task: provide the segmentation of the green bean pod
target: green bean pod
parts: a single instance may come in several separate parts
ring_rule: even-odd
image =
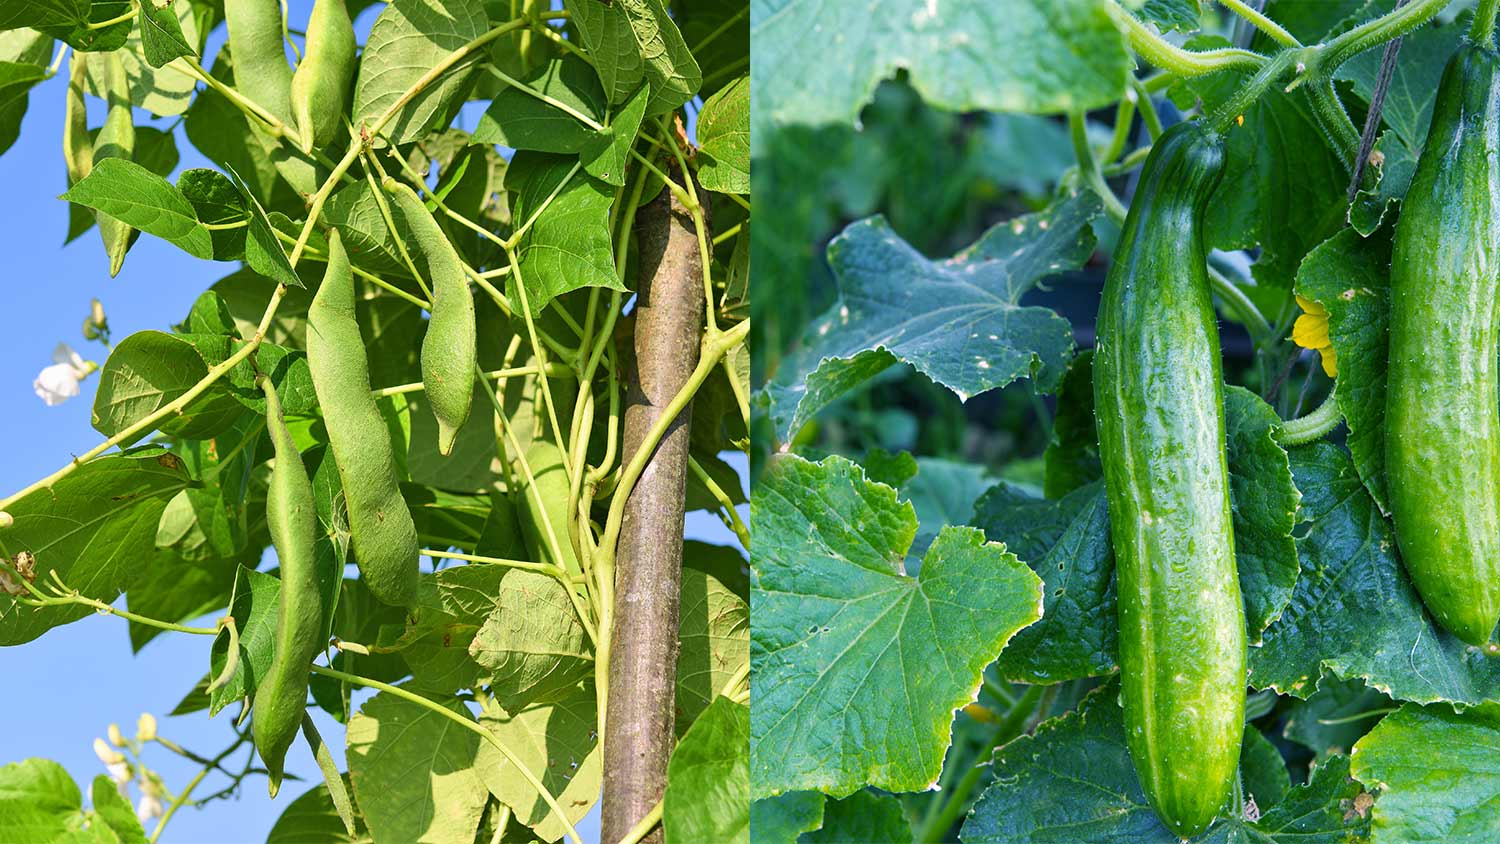
[[[1469,644],[1485,645],[1500,619],[1500,377],[1495,360],[1500,319],[1500,55],[1482,46],[1464,45],[1450,59],[1438,88],[1429,133],[1396,227],[1391,266],[1392,305],[1389,341],[1386,419],[1386,467],[1391,510],[1402,560],[1427,608],[1442,626]]]
[[[1199,834],[1213,822],[1229,796],[1241,749],[1247,679],[1246,623],[1237,573],[1226,452],[1220,346],[1208,280],[1201,219],[1225,166],[1222,140],[1196,123],[1181,123],[1160,135],[1145,163],[1107,275],[1098,318],[1094,373],[1095,407],[1117,573],[1121,693],[1127,744],[1142,786],[1153,808],[1173,833],[1184,839]]]
[[[338,138],[349,106],[349,91],[355,68],[357,45],[352,22],[344,0],[315,0],[307,28],[305,50],[291,82],[291,108],[297,124],[301,145],[304,152],[330,144]]]
[[[75,51],[70,56],[70,74],[68,90],[65,102],[65,118],[63,134],[63,153],[70,187],[88,176],[92,170],[93,150],[88,130],[85,97],[88,53]]]
[[[438,423],[438,449],[443,456],[451,453],[459,430],[470,416],[477,365],[477,341],[474,303],[462,262],[442,229],[413,189],[402,183],[389,181],[386,186],[393,199],[392,214],[414,238],[414,259],[424,263],[432,294],[431,314],[422,346],[421,361],[425,395]]]
[[[94,141],[91,165],[108,158],[134,159],[135,136],[128,78],[118,51],[105,54],[105,90],[108,106],[105,120]],[[122,266],[127,252],[135,238],[135,230],[120,220],[103,213],[96,213],[96,219],[110,264],[110,276],[117,275]]]
[[[281,0],[224,0],[224,13],[234,71],[235,88],[251,101],[263,108],[283,124],[294,125],[295,118],[291,106],[292,69],[286,59]],[[278,172],[296,191],[305,196],[314,192],[318,186],[316,168],[311,161],[293,154],[279,139],[262,130],[258,121],[252,118],[250,122],[256,140],[270,157]]]
[[[364,580],[377,599],[392,605],[408,606],[415,600],[418,582],[419,539],[412,516],[400,490],[398,470],[387,428],[371,392],[368,361],[356,316],[353,274],[338,230],[329,231],[329,260],[326,275],[309,309],[307,339],[308,362],[344,493],[354,554]]]
[[[312,486],[297,448],[284,421],[281,404],[269,378],[260,379],[267,404],[267,427],[273,446],[274,462],[267,499],[267,523],[281,568],[274,655],[270,669],[257,685],[254,698],[253,732],[255,745],[269,773],[269,793],[274,798],[282,780],[285,754],[294,741],[305,710],[310,665],[324,644],[322,599],[314,553],[318,526]]]

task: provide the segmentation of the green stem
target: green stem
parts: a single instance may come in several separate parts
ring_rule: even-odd
[[[997,727],[989,742],[979,751],[978,757],[947,797],[943,810],[922,825],[915,839],[920,844],[936,844],[967,807],[968,798],[989,766],[988,761],[994,750],[1019,735],[1038,705],[1043,695],[1044,686],[1030,686],[1015,707],[1011,709]]]
[[[1272,330],[1268,321],[1255,304],[1236,284],[1210,265],[1208,271],[1211,290],[1223,300],[1227,309],[1246,327],[1252,338],[1257,344],[1272,335]]]
[[[1325,78],[1311,84],[1308,91],[1315,117],[1348,172],[1354,172],[1360,145],[1360,135],[1338,97],[1331,78]]]
[[[1326,42],[1315,58],[1317,73],[1331,77],[1336,69],[1350,58],[1370,48],[1406,34],[1429,21],[1447,6],[1451,0],[1415,0],[1407,5],[1352,29]],[[1313,70],[1314,62],[1309,62],[1309,71]]]
[[[1307,48],[1303,50],[1289,50],[1281,52],[1260,68],[1258,72],[1233,92],[1230,98],[1204,120],[1212,131],[1224,133],[1268,90],[1277,83],[1281,76],[1294,66],[1307,50],[1316,48]]]
[[[400,687],[315,664],[309,667],[312,672],[358,685],[365,686],[386,692],[434,712],[475,733],[501,753],[537,793],[562,825],[567,836],[577,844],[584,844],[583,840],[553,796],[531,770],[488,730],[471,719],[427,698]]]
[[[662,819],[663,805],[660,799],[647,814],[620,840],[617,844],[637,844],[649,834]]]
[[[1196,52],[1183,49],[1167,40],[1112,0],[1105,5],[1118,26],[1123,29],[1132,49],[1149,63],[1180,77],[1197,77],[1232,69],[1255,69],[1266,63],[1266,57],[1251,51],[1234,48],[1227,48]]]
[[[1152,96],[1153,93],[1144,82],[1139,79],[1132,79],[1132,88],[1136,96],[1136,102],[1150,139],[1154,142],[1164,129]]]
[[[1495,27],[1497,8],[1500,8],[1500,0],[1480,0],[1476,9],[1469,33],[1469,40],[1478,45],[1493,48],[1494,44],[1493,32]]]
[[[1087,139],[1085,117],[1082,111],[1076,110],[1069,113],[1070,135],[1082,175],[1104,204],[1106,212],[1112,217],[1122,221],[1126,215],[1126,209],[1104,180],[1097,161]]]
[[[1321,405],[1306,415],[1283,422],[1277,440],[1285,446],[1293,446],[1311,442],[1334,430],[1343,420],[1337,401],[1336,384]]]
[[[1303,45],[1292,35],[1288,31],[1242,0],[1217,0],[1223,5],[1268,36],[1274,41],[1284,47],[1293,48],[1299,48]]]

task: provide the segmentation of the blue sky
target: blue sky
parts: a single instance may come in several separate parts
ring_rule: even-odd
[[[66,189],[61,151],[66,65],[59,75],[33,89],[19,141],[0,159],[0,184],[6,185],[5,224],[0,227],[0,255],[4,255],[4,292],[0,296],[0,432],[11,446],[0,460],[0,489],[8,494],[53,471],[102,439],[88,424],[97,377],[86,380],[80,397],[49,409],[32,392],[32,382],[61,340],[102,365],[106,352],[102,346],[84,341],[79,331],[93,297],[103,301],[115,340],[142,329],[166,330],[184,317],[198,293],[239,266],[201,261],[154,237],[142,236],[132,248],[118,277],[111,279],[97,230],[64,247],[68,206],[55,197]],[[0,765],[41,756],[61,762],[84,789],[104,769],[90,746],[115,721],[129,735],[142,711],[157,715],[160,734],[201,755],[214,755],[229,742],[234,707],[211,720],[203,713],[173,719],[164,717],[206,671],[210,637],[173,634],[159,636],[138,655],[131,655],[125,623],[117,618],[93,617],[53,630],[29,645],[0,649],[0,684],[8,690],[6,728],[0,740]],[[310,754],[299,742],[288,757],[288,769],[308,782],[288,782],[277,801],[267,799],[263,778],[248,780],[237,799],[217,801],[199,810],[185,809],[173,818],[162,841],[198,844],[251,844],[262,841],[286,805],[319,778]],[[152,745],[145,760],[175,792],[199,771],[199,766]],[[714,517],[702,513],[689,515],[688,536],[731,545],[734,538]],[[179,169],[213,166],[193,150],[178,128]],[[342,727],[315,709],[324,736],[342,761]],[[308,14],[310,0],[291,0],[290,21],[299,29]],[[362,42],[379,7],[366,10],[355,23]],[[597,810],[579,829],[590,842],[598,837]],[[200,796],[219,790],[226,781],[210,776],[196,792]],[[102,103],[90,98],[91,126],[102,122]],[[223,41],[222,26],[211,37],[205,55],[212,56]],[[137,125],[169,125],[138,110]],[[480,112],[471,106],[460,123],[471,127]],[[727,456],[745,474],[744,456]]]

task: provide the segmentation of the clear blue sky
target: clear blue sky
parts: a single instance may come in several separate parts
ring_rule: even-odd
[[[66,65],[59,75],[33,89],[19,141],[0,159],[0,181],[7,191],[0,237],[6,283],[0,300],[0,434],[10,445],[0,463],[0,490],[11,492],[49,473],[102,439],[88,424],[97,377],[86,380],[80,397],[48,409],[32,392],[32,382],[61,340],[102,365],[106,350],[82,339],[79,331],[94,296],[104,303],[115,340],[142,329],[165,330],[185,316],[197,294],[239,265],[199,261],[155,237],[142,236],[132,248],[118,277],[111,279],[97,230],[64,247],[68,206],[55,197],[66,189],[61,147]],[[157,715],[161,734],[202,755],[213,755],[228,744],[235,707],[210,720],[205,713],[170,719],[164,716],[206,671],[210,638],[167,633],[132,657],[124,621],[93,616],[50,632],[31,644],[0,649],[0,676],[7,691],[7,727],[0,739],[0,765],[40,756],[61,762],[83,789],[104,769],[90,746],[115,721],[130,735],[140,712]],[[267,798],[263,779],[248,779],[239,797],[180,812],[170,823],[164,844],[259,844],[288,803],[319,778],[310,755],[300,742],[289,755],[288,768],[308,782],[287,784],[276,802]],[[175,792],[197,773],[198,766],[152,745],[145,759]],[[714,518],[702,513],[689,515],[688,536],[731,545],[734,537]],[[213,166],[194,151],[180,128],[176,133],[182,169]],[[342,762],[342,727],[316,709],[320,729]],[[310,0],[291,0],[291,22],[299,29],[310,10]],[[590,842],[598,837],[597,810],[579,829]],[[378,5],[355,21],[362,42]],[[196,793],[206,795],[224,786],[223,778],[209,777]],[[222,25],[211,35],[205,55],[212,56],[223,41]],[[90,98],[91,126],[102,122],[102,103]],[[137,110],[137,125],[170,125]],[[471,127],[480,112],[471,106],[460,123]],[[746,475],[745,460],[729,458]]]

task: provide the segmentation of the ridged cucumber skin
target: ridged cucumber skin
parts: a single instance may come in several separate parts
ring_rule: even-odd
[[[1386,430],[1386,467],[1391,511],[1404,564],[1428,610],[1442,626],[1469,644],[1485,645],[1500,619],[1500,378],[1496,366],[1500,233],[1500,54],[1482,47],[1464,44],[1450,59],[1439,86],[1428,137],[1397,222],[1392,258]]]
[[[1161,134],[1147,159],[1108,272],[1099,315],[1094,368],[1096,411],[1117,573],[1122,695],[1128,748],[1148,800],[1171,831],[1186,839],[1205,831],[1223,807],[1236,774],[1242,738],[1247,677],[1245,619],[1235,562],[1226,453],[1219,337],[1207,279],[1201,219],[1225,166],[1222,140],[1197,124],[1183,123]]]

